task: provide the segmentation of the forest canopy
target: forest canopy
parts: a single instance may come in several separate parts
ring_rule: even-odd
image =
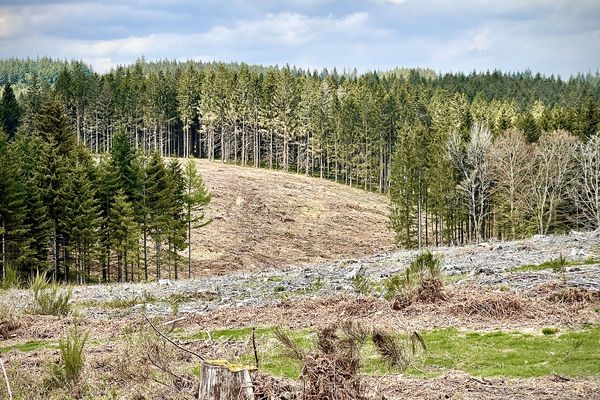
[[[499,71],[441,74],[428,69],[396,69],[378,72],[308,70],[287,66],[253,66],[242,63],[143,61],[99,74],[80,61],[38,60],[0,60],[0,81],[3,85],[0,121],[4,131],[0,144],[0,176],[3,267],[30,272],[46,268],[66,279],[90,279],[90,268],[100,271],[99,279],[129,280],[138,273],[148,278],[148,237],[152,238],[155,276],[160,278],[163,265],[177,271],[177,254],[187,246],[185,223],[195,219],[186,213],[186,180],[197,182],[190,167],[183,170],[177,161],[165,163],[162,156],[207,158],[246,166],[265,167],[321,177],[391,196],[390,222],[400,244],[408,246],[473,242],[493,237],[512,238],[583,228],[599,228],[600,74],[580,74],[565,80],[528,71],[505,73]],[[208,194],[202,194],[194,208],[207,203]]]

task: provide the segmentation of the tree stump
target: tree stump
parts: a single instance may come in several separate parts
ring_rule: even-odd
[[[206,361],[202,364],[199,393],[199,400],[255,400],[254,389],[250,374],[250,370],[255,368],[230,363],[224,360],[214,360],[210,361]]]

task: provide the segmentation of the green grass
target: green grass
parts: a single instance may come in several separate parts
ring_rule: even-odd
[[[557,264],[557,260],[554,259],[540,264],[530,264],[514,267],[507,270],[507,272],[533,272],[545,270],[551,270],[556,269]],[[592,265],[600,263],[600,260],[593,258],[589,258],[584,260],[565,261],[565,266],[579,266]]]
[[[0,347],[0,353],[6,353],[14,350],[23,352],[27,352],[34,351],[40,349],[58,348],[58,343],[56,342],[40,340],[33,340],[27,342],[23,344],[15,345],[4,347]]]
[[[410,375],[430,377],[442,374],[448,370],[460,370],[475,376],[491,377],[495,376],[524,378],[546,376],[555,373],[563,376],[576,377],[600,376],[600,326],[591,326],[578,331],[531,334],[512,332],[462,332],[451,328],[420,332],[427,345],[427,353],[422,364],[417,368],[410,368],[405,372]],[[261,369],[273,375],[294,378],[298,378],[301,368],[300,362],[287,356],[275,341],[272,328],[258,328],[257,333],[257,342],[261,364]],[[363,373],[380,375],[392,372],[377,355],[372,343],[368,341],[363,349]],[[228,338],[232,339],[247,340],[251,334],[251,328],[211,332],[212,339]],[[303,348],[310,348],[315,336],[313,332],[307,330],[291,331],[291,337]],[[254,364],[253,354],[249,350],[239,361],[248,364]],[[208,333],[200,333],[197,338],[208,339]]]

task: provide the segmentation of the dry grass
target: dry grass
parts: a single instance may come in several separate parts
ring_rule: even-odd
[[[505,318],[516,317],[523,314],[526,308],[523,299],[514,294],[496,293],[491,294],[479,294],[465,299],[452,307],[452,311],[458,314],[463,314],[471,316],[479,316],[487,318]]]
[[[214,221],[205,227],[193,232],[192,243],[193,275],[222,274],[236,270],[253,270],[266,267],[280,267],[315,261],[362,256],[393,248],[393,236],[387,227],[388,219],[388,200],[386,196],[316,178],[262,169],[246,168],[198,159],[197,164],[207,186],[212,193],[212,201],[205,214]]]

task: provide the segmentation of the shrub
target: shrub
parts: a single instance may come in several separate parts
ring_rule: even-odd
[[[34,299],[36,303],[36,307],[35,312],[42,315],[65,315],[69,313],[70,309],[70,301],[72,294],[72,290],[62,288],[58,283],[49,281],[45,274],[37,274],[30,282],[30,288],[33,294]]]
[[[402,371],[416,362],[418,354],[425,351],[425,344],[420,336],[415,333],[407,339],[403,339],[396,334],[379,329],[371,330],[362,324],[351,320],[345,320],[340,323],[319,329],[314,349],[306,351],[288,335],[278,327],[275,331],[275,336],[285,349],[288,356],[302,362],[303,367],[300,378],[302,382],[302,399],[318,399],[361,400],[366,399],[366,387],[359,371],[362,364],[363,348],[370,337],[379,355],[391,368]]]
[[[76,323],[70,330],[67,336],[59,340],[60,364],[54,368],[54,378],[57,383],[61,383],[66,385],[71,389],[80,381],[84,367],[85,359],[84,347],[87,341],[89,335],[89,331],[81,332]]]

